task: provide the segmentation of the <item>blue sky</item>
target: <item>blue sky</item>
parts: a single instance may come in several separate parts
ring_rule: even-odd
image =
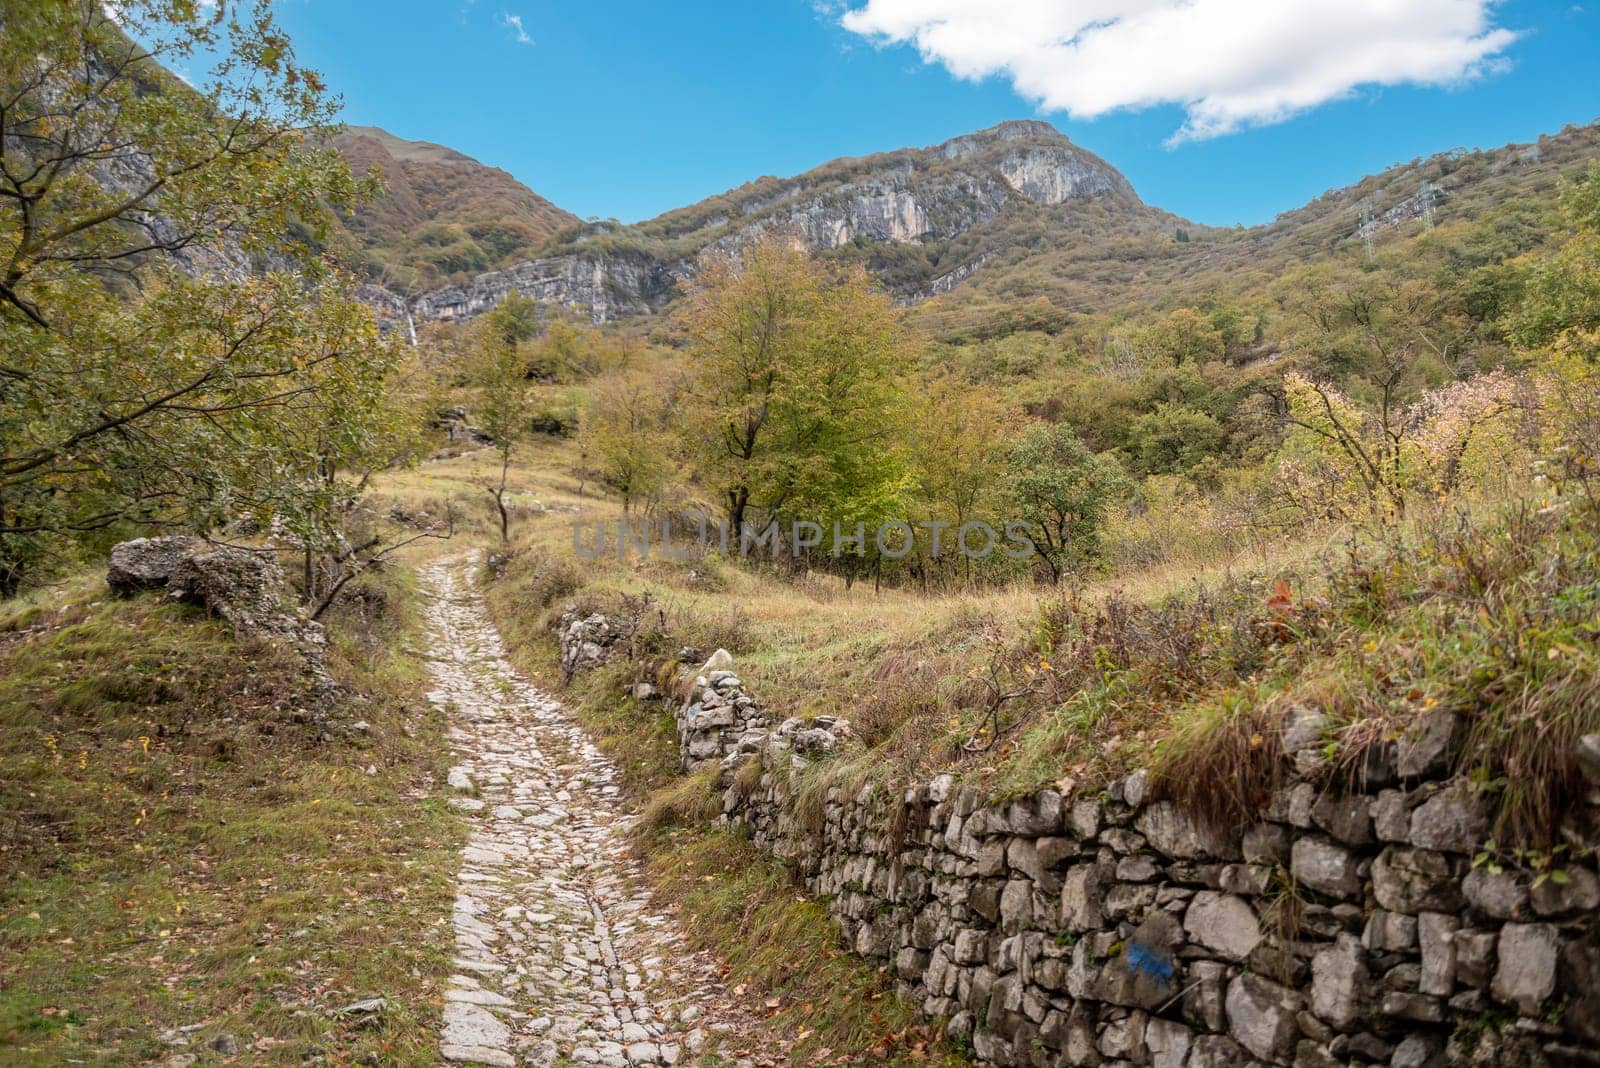
[[[582,216],[643,219],[766,174],[791,175],[838,156],[929,144],[1010,118],[1040,116],[1123,171],[1147,202],[1215,226],[1260,222],[1389,164],[1453,147],[1491,147],[1600,118],[1600,9],[1564,3],[1467,0],[1386,0],[1416,9],[1412,25],[1351,25],[1343,13],[1386,1],[1344,0],[1308,17],[1313,0],[1260,0],[1259,11],[1295,9],[1297,24],[1263,28],[1241,0],[1203,0],[1249,24],[1217,26],[1217,42],[1202,41],[1182,25],[1155,26],[1134,45],[1113,36],[1074,38],[1072,57],[1046,47],[1071,0],[587,0],[283,0],[277,8],[301,55],[345,98],[345,120],[453,147],[507,171],[560,206]],[[1449,86],[1373,85],[1272,121],[1369,70],[1390,70],[1396,83],[1424,63],[1468,71]],[[1011,23],[985,37],[998,8]],[[1435,29],[1454,18],[1461,31]]]

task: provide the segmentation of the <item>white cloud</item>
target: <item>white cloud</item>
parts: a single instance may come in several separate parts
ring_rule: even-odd
[[[530,45],[534,43],[534,39],[526,32],[521,15],[509,14],[501,14],[499,23],[511,31],[514,39],[518,44]]]
[[[1116,110],[1178,103],[1188,117],[1172,141],[1211,138],[1250,125],[1272,123],[1369,85],[1443,85],[1488,72],[1517,34],[1492,24],[1493,0],[869,0],[840,17],[842,26],[879,44],[912,44],[927,62],[940,62],[956,77],[975,80],[994,75],[1008,77],[1017,92],[1042,107],[1087,119]]]

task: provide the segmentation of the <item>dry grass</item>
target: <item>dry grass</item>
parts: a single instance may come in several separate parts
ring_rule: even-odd
[[[844,778],[903,778],[952,767],[997,795],[1028,792],[1047,782],[1089,791],[1136,765],[1153,766],[1159,781],[1226,824],[1248,819],[1281,773],[1274,718],[1288,703],[1310,703],[1341,726],[1332,768],[1356,768],[1367,745],[1386,742],[1440,702],[1463,711],[1470,729],[1461,764],[1494,793],[1502,813],[1501,833],[1546,838],[1579,780],[1569,755],[1578,731],[1593,730],[1593,638],[1576,619],[1594,583],[1592,512],[1576,508],[1563,520],[1489,506],[1470,518],[1434,515],[1369,535],[1338,530],[1257,556],[1123,574],[1063,596],[1025,586],[946,595],[845,585],[829,576],[790,577],[716,560],[575,559],[570,523],[619,518],[616,503],[577,490],[572,446],[546,442],[517,476],[552,506],[515,527],[516,557],[490,589],[492,606],[521,665],[554,684],[549,624],[569,599],[615,612],[625,598],[647,599],[662,621],[661,646],[729,647],[743,677],[777,717],[828,714],[851,720],[857,740],[842,758]],[[594,702],[601,731],[633,745],[637,765],[657,742],[670,747],[666,727],[606,695]],[[433,465],[427,478],[469,484],[474,456]],[[587,685],[579,698],[615,693],[625,679],[606,676]],[[664,761],[649,776],[663,782],[673,771]],[[1018,695],[994,706],[995,692]]]
[[[714,789],[715,767],[708,767],[696,773],[681,777],[655,790],[644,807],[638,826],[649,841],[648,835],[674,829],[691,830],[702,829],[715,822],[721,813],[720,793]]]
[[[513,649],[537,643],[566,603],[579,598],[587,605],[617,605],[622,597],[649,597],[664,615],[674,642],[703,648],[729,647],[756,693],[781,715],[844,714],[877,740],[890,737],[906,719],[962,699],[960,693],[928,697],[984,661],[988,651],[978,632],[989,626],[1009,642],[1030,641],[1049,593],[1029,585],[934,595],[857,583],[852,589],[835,576],[811,574],[800,579],[710,558],[687,561],[607,555],[586,561],[573,550],[573,523],[580,523],[587,543],[598,520],[613,523],[621,517],[620,507],[589,484],[579,497],[576,446],[568,442],[540,438],[517,454],[511,483],[544,506],[513,521],[514,559],[490,589],[492,605]],[[489,498],[478,486],[493,466],[486,451],[439,461],[379,482],[378,495],[410,503],[458,495],[464,536],[473,539],[489,531]],[[1148,602],[1201,582],[1221,582],[1253,562],[1244,558],[1149,569],[1113,577],[1081,594],[1086,603],[1114,590],[1127,602]],[[1277,559],[1287,566],[1316,553],[1317,546],[1292,546]],[[525,665],[549,678],[549,657]],[[582,582],[581,592],[571,592],[574,577]]]
[[[1578,738],[1600,730],[1600,623],[1600,519],[1590,501],[1543,509],[1513,502],[1491,518],[1441,517],[1401,537],[1355,549],[1328,577],[1258,675],[1173,710],[1173,728],[1156,751],[1159,783],[1225,825],[1250,820],[1283,774],[1277,727],[1282,709],[1299,704],[1328,718],[1325,777],[1335,785],[1358,784],[1370,761],[1430,715],[1453,714],[1465,727],[1445,770],[1462,774],[1493,803],[1498,840],[1538,852],[1556,842],[1563,818],[1586,789],[1575,757]]]
[[[884,995],[886,980],[840,950],[831,919],[744,841],[708,828],[720,800],[705,776],[679,777],[670,716],[616,696],[635,678],[672,685],[676,644],[731,648],[741,675],[776,716],[829,713],[851,719],[857,736],[839,758],[815,765],[790,784],[800,824],[818,825],[828,789],[890,783],[951,766],[995,796],[1026,793],[1047,782],[1085,793],[1138,765],[1152,767],[1156,788],[1228,827],[1251,821],[1287,771],[1278,736],[1282,709],[1306,703],[1329,716],[1329,780],[1358,773],[1371,746],[1386,745],[1435,707],[1458,712],[1468,728],[1453,764],[1496,801],[1502,834],[1524,843],[1546,842],[1581,783],[1571,753],[1577,735],[1600,729],[1595,612],[1600,602],[1600,524],[1589,505],[1540,513],[1516,507],[1468,518],[1429,516],[1373,536],[1327,534],[1251,560],[1217,560],[1132,573],[1064,596],[1022,587],[943,596],[855,587],[812,575],[800,581],[716,560],[573,560],[571,519],[617,518],[616,504],[577,490],[570,445],[543,442],[514,476],[548,506],[515,524],[515,555],[489,584],[490,603],[518,665],[552,689],[561,686],[549,626],[570,599],[611,612],[648,602],[657,619],[644,665],[618,665],[577,682],[567,696],[625,770],[635,798],[649,800],[643,842],[655,880],[693,938],[735,964],[735,979],[773,997],[773,1021],[794,1038],[795,1063],[906,1063],[937,1056],[905,1008]],[[442,461],[385,489],[401,496],[472,490],[479,457]],[[1274,922],[1292,931],[1300,900],[1285,874]],[[486,494],[473,529],[488,530]]]
[[[1214,826],[1235,834],[1254,822],[1286,775],[1279,726],[1283,710],[1272,695],[1245,690],[1228,693],[1211,703],[1194,708],[1178,720],[1156,750],[1152,786],[1156,793],[1173,799]]]

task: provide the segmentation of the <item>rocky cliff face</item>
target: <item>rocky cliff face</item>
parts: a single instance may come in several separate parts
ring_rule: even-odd
[[[769,233],[793,237],[815,252],[888,242],[918,244],[936,254],[941,244],[968,235],[1012,211],[1051,212],[1047,224],[1071,231],[1090,203],[1116,216],[1157,225],[1166,217],[1142,204],[1127,181],[1109,164],[1076,146],[1044,122],[1011,122],[929,148],[835,161],[791,179],[763,179],[709,200],[627,228],[604,224],[587,227],[543,257],[420,296],[408,302],[416,321],[460,320],[489,309],[510,291],[578,310],[598,322],[660,310],[695,274],[702,257],[735,252],[750,240]],[[980,266],[982,257],[968,257],[902,287],[907,298],[948,289]]]
[[[1001,174],[1012,189],[1033,201],[1053,205],[1078,197],[1105,195],[1121,192],[1131,196],[1132,191],[1118,173],[1096,165],[1075,153],[1068,155],[1046,149],[1035,148],[1010,152],[1001,161]]]
[[[424,294],[410,303],[411,314],[417,322],[466,320],[492,308],[508,293],[513,291],[547,304],[568,306],[587,312],[595,323],[651,312],[666,302],[676,292],[679,281],[690,273],[684,264],[663,263],[639,254],[610,254],[595,250],[584,250],[530,261],[506,270],[486,273],[467,283]]]

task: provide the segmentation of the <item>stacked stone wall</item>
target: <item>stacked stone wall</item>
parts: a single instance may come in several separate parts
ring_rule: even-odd
[[[702,669],[679,716],[685,767],[719,759],[724,819],[797,868],[810,891],[826,898],[849,946],[890,969],[900,990],[986,1066],[1392,1066],[1600,1064],[1600,884],[1594,848],[1600,837],[1600,737],[1585,738],[1579,757],[1593,779],[1590,797],[1566,816],[1565,847],[1540,875],[1511,865],[1489,842],[1491,797],[1445,772],[1462,724],[1437,715],[1410,738],[1374,748],[1356,792],[1320,785],[1320,724],[1313,712],[1292,711],[1281,727],[1297,771],[1251,827],[1222,834],[1153,792],[1143,770],[1090,797],[1051,791],[997,801],[945,774],[901,790],[830,791],[821,807],[799,804],[800,771],[835,750],[849,732],[844,721],[763,723],[755,716],[702,731],[708,694],[734,708],[746,695],[729,659]]]
[[[691,682],[688,695],[677,710],[680,764],[688,771],[707,763],[718,762],[737,752],[755,753],[768,733],[770,722],[766,714],[752,697],[745,692],[742,681],[731,668],[732,658],[725,650],[718,650],[698,671]]]

